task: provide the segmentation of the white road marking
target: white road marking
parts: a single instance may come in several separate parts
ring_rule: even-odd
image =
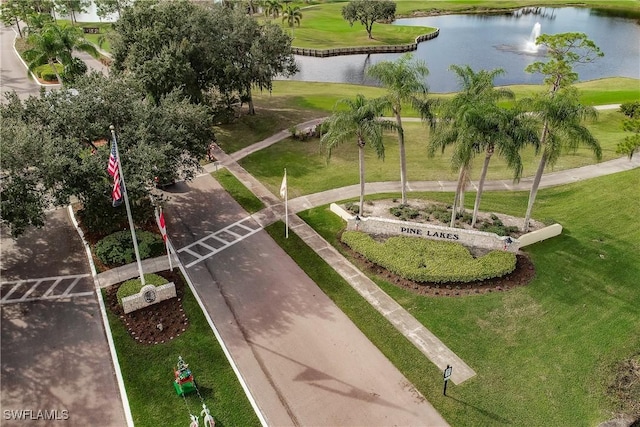
[[[258,224],[256,229],[244,224],[250,221],[254,221],[252,217],[247,217],[206,236],[176,251],[179,253],[183,252],[196,259],[185,265],[185,268],[188,268],[243,240],[263,229]],[[214,239],[223,244],[220,248],[215,248],[205,243],[208,239]],[[203,255],[196,252],[195,247],[203,248],[209,252]],[[247,230],[247,234],[240,234],[230,229],[239,228]],[[224,238],[229,238],[234,240],[227,240]]]
[[[94,291],[88,291],[84,290],[73,293],[71,291],[77,285],[81,279],[91,277],[90,273],[77,275],[57,276],[33,279],[20,280],[4,282],[0,283],[0,287],[11,287],[7,293],[0,300],[0,304],[4,304],[26,302],[42,300],[51,300],[93,295]],[[28,297],[33,293],[41,286],[46,284],[50,287],[40,296],[32,297]],[[71,281],[62,294],[52,295],[56,287],[62,283],[67,283]],[[27,291],[23,294],[14,298],[10,298],[18,289],[25,285],[31,285]],[[50,286],[48,284],[53,281]]]

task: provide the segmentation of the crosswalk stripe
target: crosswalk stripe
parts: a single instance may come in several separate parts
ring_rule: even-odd
[[[90,296],[95,294],[94,291],[87,291],[85,292],[81,292],[76,294],[62,295],[53,295],[46,297],[33,297],[33,298],[5,300],[0,301],[0,305],[3,305],[15,303],[20,303],[38,301],[44,300],[45,301],[60,299],[70,298],[75,297]]]

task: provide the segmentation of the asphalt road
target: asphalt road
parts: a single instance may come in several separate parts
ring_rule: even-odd
[[[204,246],[189,246],[203,258],[186,270],[232,355],[269,425],[333,426],[342,425],[366,426],[417,425],[441,426],[447,425],[437,412],[277,244],[264,231],[252,232],[236,228],[237,242],[211,256],[203,257],[209,249]],[[177,250],[200,240],[212,249],[219,243],[209,235],[248,217],[247,213],[209,176],[201,176],[189,184],[179,183],[171,189],[169,205],[165,208],[168,232]],[[195,257],[183,251],[178,253],[184,264],[192,263]],[[248,220],[245,224],[250,228],[258,225]]]
[[[1,256],[0,317],[0,378],[2,386],[0,392],[0,426],[50,425],[38,419],[38,411],[46,411],[59,419],[54,425],[121,427],[126,425],[124,412],[91,275],[84,248],[68,217],[66,209],[59,209],[48,213],[45,228],[31,230],[16,240],[11,239],[3,227],[0,239]],[[28,419],[17,420],[20,416]]]

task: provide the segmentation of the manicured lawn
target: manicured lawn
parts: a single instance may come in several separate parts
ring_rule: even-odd
[[[639,313],[640,291],[637,286],[640,268],[637,258],[640,248],[640,231],[637,226],[640,208],[636,197],[640,183],[640,169],[541,191],[533,214],[537,218],[554,218],[564,226],[563,235],[527,249],[535,264],[537,275],[531,285],[501,293],[461,298],[438,298],[419,296],[379,280],[379,285],[441,339],[479,374],[459,386],[450,385],[447,399],[441,395],[441,374],[387,324],[339,278],[334,278],[316,257],[290,236],[289,243],[281,238],[281,223],[272,235],[326,292],[404,373],[452,425],[593,425],[612,417],[612,402],[604,395],[615,364],[635,353],[640,343]],[[483,209],[521,216],[526,207],[527,193],[486,193],[483,202]],[[329,241],[334,242],[344,223],[322,206],[300,215]],[[451,194],[428,194],[422,196],[433,199],[450,199]]]
[[[251,214],[259,211],[265,207],[263,203],[250,191],[232,174],[226,169],[222,169],[211,174],[221,185],[247,212]]]
[[[333,150],[332,156],[328,163],[325,151],[321,148],[319,139],[311,139],[302,142],[289,138],[251,155],[239,161],[243,167],[267,186],[276,195],[280,184],[282,170],[286,167],[289,174],[289,194],[291,198],[348,185],[353,185],[359,183],[357,148],[356,144],[346,143]],[[409,181],[457,180],[457,172],[451,168],[451,151],[439,152],[431,159],[427,154],[429,132],[428,127],[418,122],[404,122],[407,163],[407,175]],[[365,149],[365,160],[366,182],[399,181],[399,156],[396,134],[388,133],[384,140],[385,146],[385,160],[378,159],[373,150]],[[588,125],[599,140],[603,150],[603,160],[609,160],[620,157],[615,152],[616,144],[626,136],[621,126],[623,115],[615,110],[601,111],[599,121]],[[578,167],[595,163],[594,155],[584,147],[573,153],[568,153],[560,157],[553,169],[549,168],[548,171]],[[486,179],[512,179],[513,173],[501,158],[494,156]],[[532,149],[525,149],[522,154],[524,167],[523,176],[534,176],[539,160]],[[473,162],[472,171],[472,179],[477,180],[481,171],[483,156],[479,154]]]
[[[186,401],[177,395],[173,387],[173,370],[180,355],[189,364],[201,394],[216,421],[216,425],[239,426],[259,426],[260,424],[235,375],[191,291],[186,287],[183,302],[183,306],[190,323],[189,327],[182,335],[167,343],[150,346],[140,345],[129,335],[120,319],[107,309],[110,326],[113,336],[135,426],[186,426],[189,421],[189,410],[194,414],[198,414],[202,408],[198,395],[186,395]]]
[[[418,35],[427,33],[434,30],[428,27],[407,27],[387,24],[375,23],[372,29],[373,40],[368,39],[367,34],[363,26],[356,22],[352,27],[342,18],[341,11],[346,2],[324,2],[322,4],[301,8],[302,16],[300,26],[292,29],[285,27],[293,36],[293,46],[298,47],[322,49],[352,46],[367,46],[401,44],[412,43]],[[413,16],[417,13],[474,13],[498,9],[510,9],[528,6],[541,6],[545,5],[558,7],[564,4],[573,6],[575,3],[550,0],[529,1],[489,0],[462,1],[450,0],[397,0],[396,17]],[[640,7],[636,1],[624,0],[603,2],[599,0],[580,1],[580,5],[602,9],[627,11],[631,16],[640,16]],[[273,22],[281,22],[281,18],[277,19]]]
[[[373,39],[369,39],[366,30],[358,21],[351,27],[348,21],[343,19],[341,11],[345,3],[324,4],[301,9],[302,19],[300,25],[293,28],[283,25],[286,31],[293,35],[293,46],[298,47],[322,49],[357,46],[375,46],[405,44],[414,43],[417,36],[434,32],[435,28],[427,27],[395,26],[385,24],[375,23],[372,28]]]

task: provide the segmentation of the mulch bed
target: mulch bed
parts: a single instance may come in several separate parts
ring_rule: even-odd
[[[364,272],[389,282],[394,285],[420,295],[454,297],[484,294],[495,292],[504,292],[519,286],[524,286],[531,282],[535,276],[535,267],[527,255],[521,253],[517,254],[516,269],[511,273],[502,277],[472,282],[455,282],[445,283],[417,282],[403,278],[368,260],[360,254],[352,250],[346,245],[341,245],[350,255]]]
[[[175,283],[177,296],[173,298],[127,314],[124,313],[122,306],[118,303],[116,293],[120,285],[114,285],[106,288],[106,298],[105,302],[108,309],[122,321],[132,338],[141,344],[150,345],[160,344],[170,341],[185,332],[190,326],[182,305],[185,284],[180,274],[176,272],[166,271],[155,273]],[[162,324],[162,330],[157,326]]]

